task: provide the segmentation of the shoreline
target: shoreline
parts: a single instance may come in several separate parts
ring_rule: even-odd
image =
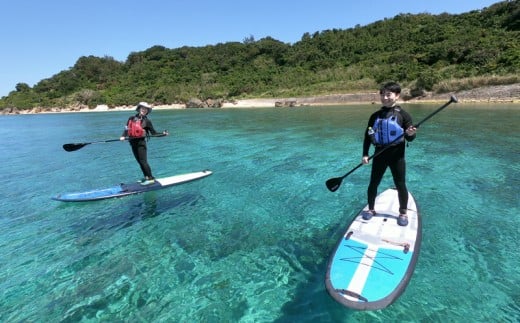
[[[194,109],[209,109],[250,108],[294,108],[308,106],[339,106],[379,104],[380,101],[378,92],[361,92],[359,93],[334,94],[305,97],[281,98],[262,98],[244,99],[229,101],[223,101],[219,102],[218,106],[210,106],[188,107],[188,103],[182,104],[164,104],[154,105],[154,109],[159,110]],[[406,99],[400,101],[401,104],[438,103],[446,102],[453,93],[458,99],[461,104],[480,104],[484,103],[503,104],[520,104],[520,83],[516,84],[496,86],[490,86],[478,88],[451,93],[437,94],[427,93],[422,96],[413,98],[406,95],[404,90],[401,96]],[[99,105],[94,108],[89,108],[85,106],[81,106],[64,108],[41,108],[25,109],[7,108],[0,112],[0,115],[31,114],[74,113],[120,111],[131,111],[135,109],[135,106],[126,106],[110,107],[106,105]]]

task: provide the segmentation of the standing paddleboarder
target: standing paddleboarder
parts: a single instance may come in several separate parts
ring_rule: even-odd
[[[381,109],[372,114],[369,119],[367,128],[364,135],[362,164],[369,164],[369,148],[372,143],[375,147],[376,155],[379,150],[385,149],[380,154],[373,158],[370,181],[367,191],[367,195],[369,210],[363,212],[362,216],[364,220],[369,220],[377,213],[374,209],[375,202],[378,187],[387,168],[390,168],[398,194],[400,208],[397,223],[402,226],[408,225],[407,211],[408,199],[408,192],[406,184],[405,141],[411,141],[415,139],[416,135],[416,127],[413,125],[411,116],[399,106],[397,104],[401,91],[400,85],[394,82],[389,82],[381,87],[380,92],[381,101],[383,105]]]
[[[152,106],[145,102],[139,102],[136,108],[137,114],[129,118],[124,131],[120,138],[121,142],[128,138],[132,149],[133,154],[141,169],[144,177],[141,181],[142,185],[154,184],[155,180],[152,174],[152,170],[147,161],[147,144],[146,142],[150,134],[153,135],[157,135],[158,133],[154,128],[152,123],[148,116],[152,110]],[[162,135],[168,135],[168,131],[163,131]]]

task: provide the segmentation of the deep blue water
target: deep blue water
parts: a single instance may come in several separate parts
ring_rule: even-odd
[[[2,151],[0,238],[0,322],[34,321],[39,322],[114,321],[153,322],[308,322],[484,321],[517,322],[520,318],[520,263],[517,244],[520,239],[519,142],[520,106],[452,105],[422,125],[417,139],[407,148],[408,186],[418,202],[423,218],[423,241],[417,268],[405,293],[387,309],[371,312],[357,312],[343,307],[328,296],[324,284],[327,261],[346,224],[366,202],[369,167],[362,167],[345,179],[338,192],[330,193],[323,184],[328,178],[341,176],[360,162],[362,134],[368,117],[378,106],[314,107],[287,109],[235,109],[154,111],[151,117],[157,129],[168,129],[171,136],[149,140],[149,160],[156,177],[160,177],[208,169],[215,173],[202,180],[163,190],[117,199],[85,203],[61,203],[50,199],[56,194],[106,187],[122,182],[136,181],[142,176],[126,142],[92,144],[72,153],[61,149],[64,143],[118,139],[129,112],[117,112],[0,116]],[[437,105],[405,105],[416,123],[436,109]],[[379,190],[392,186],[389,172]]]

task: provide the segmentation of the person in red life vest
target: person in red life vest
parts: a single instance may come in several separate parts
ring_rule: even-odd
[[[144,177],[141,181],[142,185],[154,184],[155,180],[152,174],[151,168],[148,163],[147,158],[147,144],[146,142],[150,134],[155,135],[160,134],[155,130],[151,121],[148,117],[152,110],[152,106],[145,102],[139,102],[136,108],[137,114],[129,118],[124,131],[120,138],[121,141],[128,139],[132,149],[133,154],[141,169]],[[161,135],[168,135],[168,131],[163,131]]]
[[[369,164],[369,148],[372,143],[375,147],[376,154],[380,149],[385,149],[382,153],[373,158],[370,181],[367,191],[367,195],[369,210],[363,212],[362,216],[364,220],[370,220],[375,213],[374,206],[378,187],[387,168],[390,168],[397,191],[400,207],[397,223],[402,226],[406,226],[408,222],[407,214],[408,194],[406,183],[405,141],[411,141],[415,139],[416,135],[416,129],[413,125],[411,116],[399,106],[397,104],[401,91],[401,87],[396,82],[389,82],[380,89],[380,96],[383,107],[370,116],[364,138],[363,149],[362,164]]]

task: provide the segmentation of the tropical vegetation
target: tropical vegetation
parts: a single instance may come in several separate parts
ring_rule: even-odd
[[[385,80],[396,80],[411,90],[417,96],[425,91],[444,92],[485,85],[519,83],[520,59],[520,0],[498,2],[490,7],[461,14],[402,14],[363,26],[304,33],[299,41],[290,44],[268,37],[257,40],[251,35],[244,38],[243,42],[232,42],[196,47],[184,47],[171,49],[158,45],[140,52],[131,52],[124,63],[109,57],[81,56],[72,67],[37,83],[33,87],[19,82],[12,93],[0,99],[0,107],[15,107],[23,109],[38,107],[61,107],[75,105],[95,106],[102,103],[111,106],[129,105],[144,100],[159,104],[183,103],[191,98],[232,100],[242,98],[293,97],[372,90]]]

